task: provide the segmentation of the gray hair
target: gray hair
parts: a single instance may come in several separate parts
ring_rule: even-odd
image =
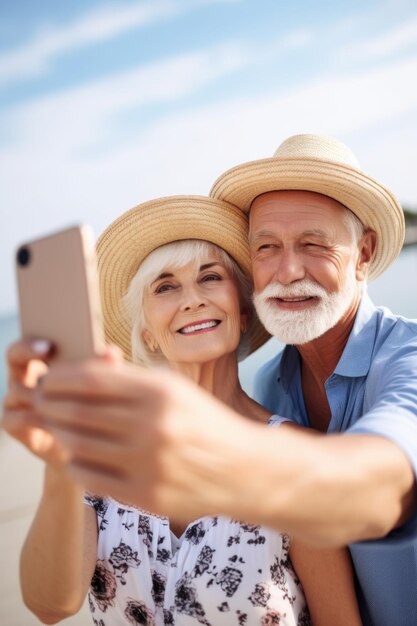
[[[344,222],[347,227],[351,233],[352,239],[355,244],[359,242],[360,238],[364,235],[365,231],[365,227],[358,217],[349,209],[345,206]]]
[[[250,278],[243,272],[235,261],[221,248],[209,242],[200,240],[184,240],[170,243],[156,249],[147,256],[131,281],[128,289],[122,301],[125,314],[131,328],[131,335],[132,357],[133,362],[149,366],[166,363],[164,355],[159,351],[154,352],[150,351],[143,337],[143,330],[145,329],[144,298],[146,291],[152,283],[167,266],[178,268],[183,267],[192,261],[198,264],[202,258],[212,254],[221,261],[236,279],[240,297],[241,310],[249,313],[249,329],[247,333],[242,335],[238,348],[238,358],[242,359],[248,354],[250,347],[250,321],[255,315],[252,302],[252,296],[253,286]]]

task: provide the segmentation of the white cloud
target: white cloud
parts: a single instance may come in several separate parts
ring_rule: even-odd
[[[417,148],[413,139],[417,131],[417,91],[409,77],[417,75],[417,56],[375,69],[347,75],[326,75],[288,90],[272,85],[269,91],[246,98],[225,99],[216,103],[191,107],[155,120],[145,129],[132,126],[130,134],[117,143],[107,143],[107,150],[86,151],[86,147],[94,145],[98,137],[105,136],[114,116],[141,103],[164,100],[174,88],[177,96],[191,93],[230,68],[240,66],[246,58],[245,50],[236,46],[232,62],[219,48],[167,62],[156,71],[155,65],[147,76],[145,67],[139,70],[134,81],[130,73],[114,83],[103,81],[86,89],[72,91],[40,101],[34,106],[21,107],[15,114],[14,124],[20,129],[19,140],[0,153],[0,187],[3,193],[2,216],[7,227],[3,232],[4,242],[0,247],[0,264],[4,269],[0,308],[10,307],[14,301],[12,289],[12,248],[22,239],[80,220],[91,222],[97,233],[120,212],[149,197],[175,193],[207,193],[213,181],[221,171],[237,163],[271,155],[282,138],[297,132],[321,132],[337,136],[351,145],[365,169],[393,187],[399,197],[411,204],[416,204],[414,165],[417,161]],[[402,121],[406,125],[402,127],[400,143],[395,129]],[[170,82],[171,73],[176,81]]]
[[[417,40],[417,15],[403,23],[377,36],[369,37],[365,40],[353,43],[343,47],[339,50],[338,57],[347,57],[350,61],[359,60],[362,62],[367,62],[384,58],[412,47],[416,48]]]
[[[113,134],[112,127],[116,118],[123,121],[123,115],[130,111],[138,111],[141,106],[174,101],[191,95],[220,77],[244,66],[247,59],[247,52],[239,43],[223,45],[157,62],[76,88],[28,101],[19,106],[15,105],[3,111],[3,121],[15,146],[24,145],[26,150],[32,148],[36,150],[41,144],[44,151],[49,147],[61,155],[72,152],[80,154],[86,150],[96,152],[96,143],[105,144]],[[6,154],[10,155],[10,146],[6,146]]]
[[[126,113],[139,111],[140,107],[164,103],[171,103],[196,93],[227,74],[272,62],[277,58],[283,59],[286,53],[310,45],[313,33],[303,28],[287,32],[279,41],[259,46],[233,41],[206,49],[155,62],[127,71],[115,74],[80,87],[74,87],[55,93],[44,95],[3,110],[2,119],[8,135],[15,146],[23,141],[27,149],[31,144],[36,147],[40,144],[45,148],[51,143],[59,154],[73,151],[79,153],[86,151],[94,153],[109,142],[115,133],[114,128],[116,123],[118,131],[124,125],[123,117]]]
[[[313,35],[312,31],[306,28],[299,28],[289,32],[280,37],[276,45],[271,48],[277,53],[287,51],[296,50],[307,46],[311,44],[313,40]]]
[[[0,84],[9,84],[46,73],[52,64],[58,56],[92,44],[117,37],[123,33],[143,27],[149,24],[165,20],[187,11],[193,10],[208,4],[235,2],[240,0],[154,0],[150,2],[142,2],[126,6],[116,5],[96,10],[67,25],[58,27],[45,27],[30,41],[17,49],[4,52],[0,57]]]

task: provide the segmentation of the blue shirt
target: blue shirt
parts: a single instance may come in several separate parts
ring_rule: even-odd
[[[397,443],[408,457],[417,477],[417,321],[394,316],[389,310],[375,307],[364,293],[350,336],[335,370],[325,384],[331,415],[328,432],[339,432],[381,435]],[[392,532],[384,539],[353,544],[350,548],[357,576],[358,595],[365,626],[417,626],[417,512],[403,527]],[[301,385],[299,353],[293,345],[287,347],[259,370],[255,381],[256,399],[273,413],[288,417],[302,425],[309,426]]]

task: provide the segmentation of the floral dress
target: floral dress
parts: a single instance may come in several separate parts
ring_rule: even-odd
[[[85,502],[95,508],[98,520],[98,557],[88,596],[92,618],[95,626],[137,625],[150,626],[274,626],[310,626],[311,622],[300,583],[289,561],[289,537],[264,526],[248,524],[224,516],[204,517],[189,524],[179,539],[170,529],[169,520],[107,498],[103,499],[85,495]]]

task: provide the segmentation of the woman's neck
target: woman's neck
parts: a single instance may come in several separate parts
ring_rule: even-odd
[[[171,363],[170,366],[180,372],[217,398],[230,405],[229,400],[234,396],[236,392],[241,391],[238,375],[238,368],[235,354],[227,354],[217,359],[202,363]]]
[[[215,360],[203,363],[171,363],[171,367],[179,371],[218,399],[237,412],[250,418],[264,422],[267,422],[271,414],[251,398],[246,393],[241,387],[238,375],[238,365],[235,353],[231,353],[223,356]]]

